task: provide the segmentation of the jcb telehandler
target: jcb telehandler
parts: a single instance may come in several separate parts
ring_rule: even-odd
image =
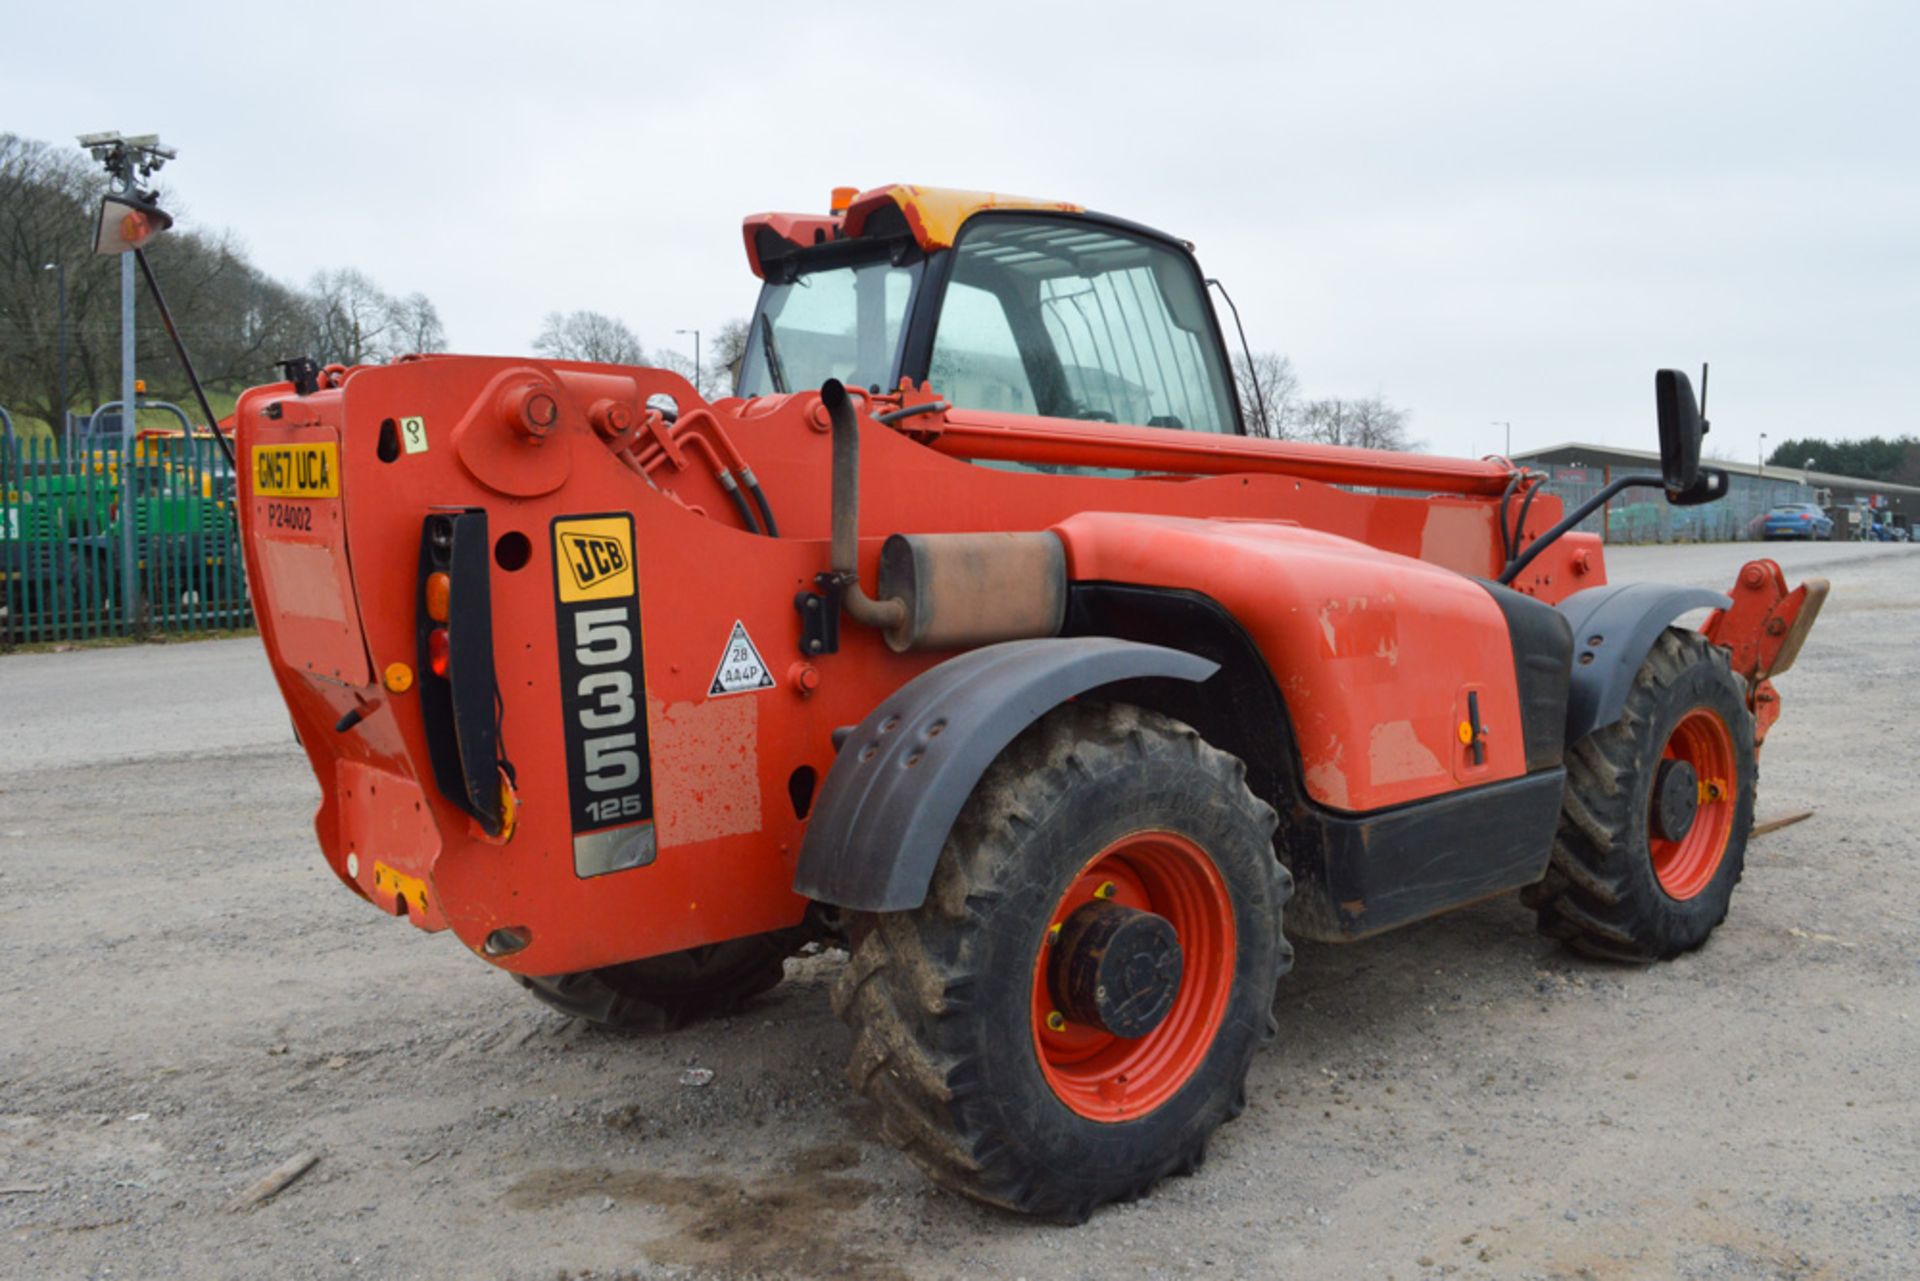
[[[1204,278],[1182,240],[1070,205],[898,185],[836,196],[832,213],[748,217],[745,252],[763,284],[733,396],[708,404],[684,378],[656,369],[519,358],[422,357],[351,369],[300,361],[238,403],[246,556],[263,639],[323,794],[315,826],[329,866],[376,907],[459,940],[560,1010],[609,1026],[662,1026],[732,1007],[780,981],[784,959],[808,939],[840,940],[852,954],[833,1003],[856,1033],[851,1081],[878,1104],[888,1135],[941,1184],[1013,1209],[1071,1220],[1198,1165],[1214,1127],[1241,1111],[1251,1055],[1277,1031],[1271,1007],[1295,937],[1347,941],[1518,889],[1547,933],[1600,956],[1649,962],[1699,947],[1727,913],[1753,816],[1757,753],[1826,584],[1789,589],[1773,561],[1752,561],[1725,592],[1607,582],[1598,538],[1521,466],[1275,441],[1250,435]],[[1655,378],[1662,471],[1614,480],[1694,504],[1725,493],[1726,475],[1698,465],[1702,421],[1687,377],[1663,370]]]

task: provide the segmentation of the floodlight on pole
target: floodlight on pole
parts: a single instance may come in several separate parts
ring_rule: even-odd
[[[119,485],[120,489],[120,606],[129,634],[137,633],[138,564],[135,541],[137,472],[134,465],[139,391],[136,376],[135,261],[147,240],[170,225],[172,219],[159,208],[155,192],[140,187],[178,153],[161,143],[157,134],[127,136],[110,131],[80,135],[78,141],[109,173],[116,186],[103,197],[95,234],[95,252],[121,256],[121,368]]]

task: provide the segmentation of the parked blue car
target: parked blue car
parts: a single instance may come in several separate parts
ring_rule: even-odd
[[[1770,510],[1762,526],[1762,538],[1769,541],[1780,539],[1826,540],[1832,537],[1835,523],[1816,505],[1809,503],[1783,505]]]

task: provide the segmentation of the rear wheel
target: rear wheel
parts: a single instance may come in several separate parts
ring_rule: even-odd
[[[701,1018],[722,1016],[775,986],[784,975],[784,961],[803,941],[798,931],[785,931],[719,943],[653,958],[580,972],[545,977],[513,976],[540,1001],[560,1012],[602,1026],[626,1030],[651,1031],[671,1030]]]
[[[1271,1007],[1276,982],[1292,961],[1279,924],[1292,883],[1273,850],[1275,814],[1246,788],[1244,766],[1177,721],[1133,707],[1076,703],[1053,711],[1006,750],[981,781],[954,825],[921,908],[872,917],[836,992],[835,1009],[857,1032],[849,1078],[881,1108],[885,1133],[936,1181],[978,1199],[1028,1213],[1078,1222],[1103,1202],[1139,1196],[1165,1175],[1197,1168],[1213,1130],[1244,1107],[1244,1083],[1252,1055],[1275,1031]]]
[[[1637,676],[1620,720],[1584,738],[1568,755],[1568,790],[1548,878],[1528,896],[1538,910],[1540,930],[1588,954],[1627,961],[1661,960],[1698,948],[1726,915],[1733,890],[1741,878],[1757,780],[1753,719],[1726,653],[1695,632],[1671,628],[1660,636]]]

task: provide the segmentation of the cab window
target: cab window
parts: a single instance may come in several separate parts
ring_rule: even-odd
[[[738,394],[747,397],[817,388],[829,377],[860,387],[889,387],[896,367],[907,313],[922,266],[918,260],[901,266],[882,259],[825,266],[799,273],[787,281],[769,281],[764,288],[743,355],[737,385]]]
[[[1058,219],[990,216],[970,221],[959,240],[928,366],[931,383],[956,406],[1136,425],[1216,432],[1236,431],[1233,401],[1209,320],[1201,282],[1189,259],[1164,244],[1115,229]]]

